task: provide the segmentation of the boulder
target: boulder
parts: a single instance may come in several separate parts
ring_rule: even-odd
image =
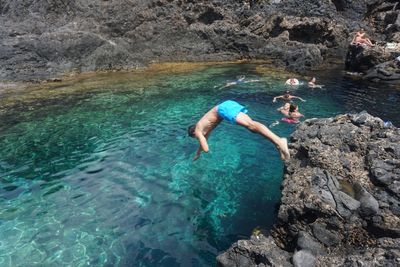
[[[381,119],[372,116],[365,112],[340,115],[327,119],[312,119],[302,122],[291,136],[290,149],[292,159],[286,163],[281,202],[275,227],[273,238],[292,258],[293,266],[398,266],[400,257],[400,189],[400,156],[397,150],[397,145],[400,141],[400,129],[393,127],[386,127]],[[346,146],[352,148],[343,152]],[[228,253],[235,253],[230,248]],[[287,264],[286,259],[283,264]]]

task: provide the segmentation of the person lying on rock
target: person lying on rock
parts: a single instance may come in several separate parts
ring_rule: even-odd
[[[293,99],[298,99],[302,101],[303,102],[307,101],[305,100],[300,97],[294,96],[290,94],[290,91],[286,90],[283,95],[277,96],[273,98],[273,102],[276,102],[277,99],[281,99],[285,102],[292,102]]]
[[[226,120],[232,124],[237,124],[243,126],[254,133],[257,133],[266,138],[275,145],[279,152],[282,160],[289,160],[290,156],[286,138],[281,138],[268,129],[265,125],[251,119],[247,114],[247,109],[243,106],[236,102],[231,100],[227,100],[209,110],[196,124],[189,126],[188,131],[188,136],[198,139],[199,147],[193,160],[197,160],[200,156],[202,152],[208,152],[209,150],[207,140],[212,130],[217,127],[222,120]]]
[[[359,30],[361,31],[357,31],[351,43],[351,44],[356,45],[360,45],[366,48],[369,47],[373,47],[374,45],[371,41],[370,39],[365,36],[365,32],[364,29]]]

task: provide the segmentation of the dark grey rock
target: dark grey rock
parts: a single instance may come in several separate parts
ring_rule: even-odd
[[[311,267],[315,266],[316,259],[309,251],[305,250],[302,250],[295,252],[293,256],[293,265],[296,267]]]
[[[260,239],[245,240],[241,240],[233,244],[231,248],[217,257],[217,266],[231,267],[252,266],[291,266],[290,261],[290,254],[287,252],[279,248],[271,237],[266,238],[261,235]]]
[[[339,239],[337,235],[334,232],[327,230],[325,225],[317,223],[316,223],[311,226],[312,227],[312,231],[314,235],[320,242],[329,247],[332,246],[336,245],[339,243]]]
[[[322,255],[326,254],[324,249],[322,245],[318,242],[310,235],[306,232],[302,231],[300,231],[298,235],[297,244],[297,250],[302,251],[302,250],[306,250],[310,251],[313,255]]]
[[[356,200],[347,194],[343,192],[339,191],[337,194],[338,198],[340,201],[344,206],[346,208],[350,211],[356,211],[360,206],[360,202]]]
[[[133,68],[153,62],[168,61],[196,61],[250,59],[272,59],[276,65],[291,70],[302,72],[328,63],[327,59],[343,55],[343,51],[349,41],[349,32],[362,23],[367,7],[365,0],[347,1],[343,4],[338,1],[317,1],[313,0],[301,1],[292,0],[282,1],[205,1],[161,0],[153,1],[137,0],[105,1],[83,0],[66,2],[37,0],[30,1],[16,0],[2,0],[0,7],[0,37],[2,41],[0,48],[0,80],[23,80],[47,78],[70,71],[83,71]]]
[[[359,200],[361,204],[360,207],[360,214],[365,217],[372,216],[378,213],[379,211],[379,204],[377,200],[367,191],[363,188],[361,188],[359,193]]]
[[[283,242],[282,246],[293,252],[292,263],[301,266],[311,264],[315,256],[315,266],[399,266],[400,252],[400,158],[396,146],[400,141],[400,130],[394,127],[385,128],[381,119],[372,116],[365,112],[341,115],[329,119],[311,119],[301,123],[292,135],[290,147],[292,157],[285,167],[281,204],[279,209],[277,227],[279,231],[273,235],[275,240]],[[350,152],[342,153],[343,144],[351,147]],[[333,141],[329,140],[323,136],[329,136]]]

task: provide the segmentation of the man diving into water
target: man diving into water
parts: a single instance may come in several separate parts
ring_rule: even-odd
[[[287,139],[277,136],[264,125],[251,119],[247,114],[247,109],[235,101],[228,100],[209,110],[195,125],[191,125],[188,129],[188,135],[199,140],[199,147],[194,158],[196,161],[200,156],[202,151],[208,153],[209,149],[207,140],[212,130],[224,119],[233,124],[237,124],[245,127],[252,132],[257,133],[261,135],[270,141],[275,145],[279,152],[282,160],[289,160],[290,156],[287,144]]]

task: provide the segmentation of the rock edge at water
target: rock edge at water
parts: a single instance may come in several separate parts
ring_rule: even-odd
[[[232,245],[228,250],[217,257],[218,266],[400,266],[400,129],[392,126],[386,127],[383,121],[364,112],[356,114],[348,114],[326,119],[310,119],[300,124],[291,137],[290,147],[293,158],[286,164],[281,203],[278,215],[278,221],[270,236],[253,235],[250,240],[241,240]]]
[[[0,5],[0,61],[0,81],[43,79],[70,72],[83,72],[99,70],[121,70],[144,66],[152,62],[191,61],[222,61],[242,59],[272,59],[275,65],[293,71],[303,71],[320,66],[330,57],[343,55],[353,29],[358,28],[367,9],[366,0],[340,1],[291,0],[257,1],[215,0],[211,1],[161,0],[110,0],[106,1],[84,0],[65,1],[55,0],[1,0]]]

